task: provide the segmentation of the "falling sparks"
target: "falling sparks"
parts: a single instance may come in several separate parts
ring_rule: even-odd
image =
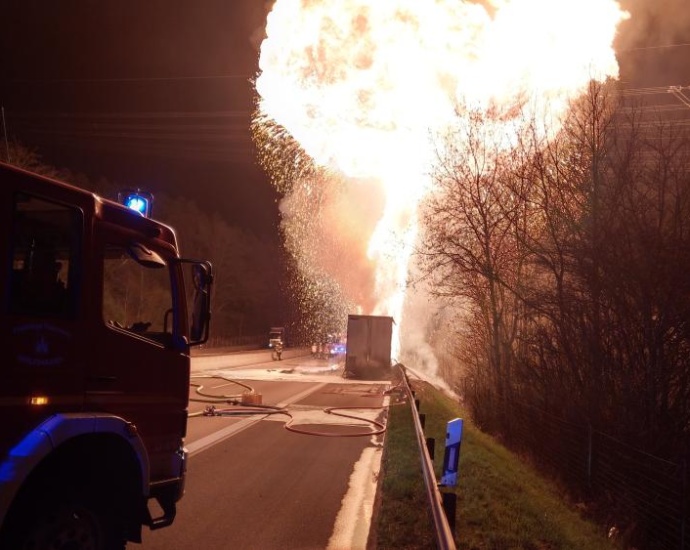
[[[283,209],[287,246],[298,258],[307,278],[328,277],[337,282],[344,301],[358,304],[364,313],[392,315],[401,326],[410,256],[418,235],[417,205],[429,189],[434,156],[434,138],[462,121],[463,113],[480,111],[503,113],[495,122],[503,133],[513,131],[529,107],[528,118],[548,119],[552,130],[570,101],[581,93],[589,81],[617,77],[618,68],[612,45],[618,24],[627,17],[615,0],[494,0],[487,5],[456,0],[277,0],[268,16],[256,87],[259,97],[259,125],[285,129],[300,151],[289,149],[274,158],[267,169],[292,174]],[[294,169],[305,154],[315,169],[306,173]]]

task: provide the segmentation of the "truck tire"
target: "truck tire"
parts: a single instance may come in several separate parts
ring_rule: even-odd
[[[87,491],[70,494],[70,488],[64,487],[57,491],[57,486],[47,492],[35,491],[24,497],[19,507],[13,510],[10,530],[3,540],[2,548],[22,550],[124,550],[126,545],[122,523],[116,519],[114,515],[107,512],[107,506],[99,503],[99,498]]]

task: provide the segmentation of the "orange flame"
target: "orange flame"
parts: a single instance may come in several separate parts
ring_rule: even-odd
[[[617,77],[618,67],[612,45],[618,24],[628,16],[615,0],[491,0],[488,6],[455,0],[276,0],[267,22],[267,37],[261,46],[260,71],[256,84],[262,112],[286,128],[316,162],[356,181],[378,182],[385,196],[385,207],[368,244],[367,256],[374,265],[376,295],[374,313],[393,316],[400,325],[404,302],[408,263],[417,235],[417,205],[429,187],[433,158],[433,136],[455,123],[463,110],[513,106],[521,96],[532,97],[533,114],[558,119],[570,100],[580,94],[590,80]]]

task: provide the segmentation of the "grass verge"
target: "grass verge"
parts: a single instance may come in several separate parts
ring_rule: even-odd
[[[379,550],[390,549],[418,549],[435,547],[433,525],[431,518],[427,511],[429,507],[420,464],[420,456],[415,436],[413,419],[409,404],[405,401],[394,404],[392,397],[389,409],[381,471],[383,476],[379,484],[379,496],[370,548]]]
[[[575,506],[570,506],[556,485],[543,478],[533,469],[492,438],[476,429],[468,420],[469,416],[456,402],[425,382],[413,382],[413,389],[420,404],[420,413],[425,414],[425,437],[433,437],[436,442],[434,465],[437,479],[441,477],[447,422],[455,418],[464,418],[464,427],[457,488],[445,490],[455,491],[457,498],[455,540],[458,549],[489,550],[610,550],[614,547],[607,539],[602,529],[581,517]],[[397,404],[390,407],[382,467],[379,501],[375,517],[370,547],[378,549],[417,549],[436,548],[433,533],[409,404]]]

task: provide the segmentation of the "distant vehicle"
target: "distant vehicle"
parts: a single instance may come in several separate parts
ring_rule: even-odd
[[[274,349],[279,342],[283,347],[287,346],[286,336],[286,332],[285,327],[271,327],[269,332],[268,345],[269,348]]]
[[[345,354],[346,346],[341,336],[336,334],[328,334],[320,341],[311,345],[311,352],[312,356],[323,359],[333,358]]]
[[[345,353],[345,345],[343,341],[343,337],[339,334],[331,333],[326,335],[324,342],[322,346],[323,351],[322,355],[327,358],[332,358],[336,356],[341,355]]]
[[[331,345],[330,354],[333,355],[344,355],[346,352],[346,344],[342,342],[336,342],[338,343],[334,343]]]
[[[393,318],[388,316],[348,315],[346,357],[343,377],[375,380],[384,379],[390,375],[391,367],[391,351]]]

